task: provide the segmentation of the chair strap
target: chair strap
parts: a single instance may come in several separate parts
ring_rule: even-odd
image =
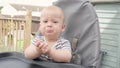
[[[77,38],[73,38],[72,43],[72,47],[71,45],[72,48],[73,53],[75,51],[78,40]]]

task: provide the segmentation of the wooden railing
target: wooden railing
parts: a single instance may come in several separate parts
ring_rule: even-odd
[[[31,11],[28,11],[27,14],[24,19],[16,18],[0,18],[0,46],[4,48],[5,48],[4,50],[3,48],[4,52],[6,48],[8,50],[5,51],[22,51],[23,50],[30,44],[31,36],[31,23],[32,19],[31,15]]]

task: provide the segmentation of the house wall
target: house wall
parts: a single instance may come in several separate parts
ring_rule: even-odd
[[[120,0],[89,0],[94,3],[95,2],[100,2],[98,3],[102,2],[106,3],[104,2],[110,2],[108,3],[113,2],[120,2]]]
[[[102,66],[101,68],[120,68],[120,3],[112,3],[110,4],[96,4],[95,7],[99,20],[100,29],[101,35],[101,49],[106,52],[108,53],[103,57]]]

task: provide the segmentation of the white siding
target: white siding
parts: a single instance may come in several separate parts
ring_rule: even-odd
[[[115,3],[113,4],[96,4],[95,7],[97,13],[99,18],[101,37],[101,49],[107,52],[107,53],[104,57],[102,63],[102,68],[120,68],[120,52],[119,54],[120,50],[120,3]]]

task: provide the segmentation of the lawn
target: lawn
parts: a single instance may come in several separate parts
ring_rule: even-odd
[[[17,40],[17,44],[15,49],[13,45],[9,45],[9,44],[6,46],[5,46],[1,44],[0,45],[0,52],[13,51],[15,51],[22,52],[23,50],[24,41],[23,40],[19,40],[18,42]]]
[[[24,50],[24,40],[17,40],[16,47],[14,47],[12,42],[9,40],[14,40],[10,37],[8,37],[9,42],[8,42],[7,46],[3,45],[3,43],[1,42],[5,42],[4,41],[0,42],[0,52],[12,51],[23,52]],[[33,35],[31,38],[31,41],[34,37]],[[1,41],[1,40],[0,39],[0,41]]]

